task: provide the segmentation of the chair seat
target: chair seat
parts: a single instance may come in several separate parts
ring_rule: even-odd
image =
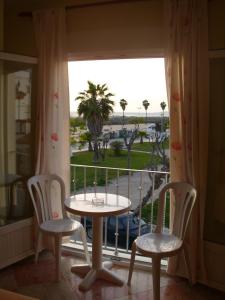
[[[158,254],[164,257],[170,256],[170,254],[171,254],[177,250],[182,246],[182,240],[177,237],[173,235],[160,233],[149,233],[139,236],[136,240],[136,245],[139,251],[149,255],[149,256]]]
[[[47,232],[51,234],[51,233],[53,234],[62,233],[62,235],[68,235],[72,233],[78,229],[82,226],[80,222],[74,220],[67,218],[69,219],[63,219],[49,220],[40,224],[40,230]]]

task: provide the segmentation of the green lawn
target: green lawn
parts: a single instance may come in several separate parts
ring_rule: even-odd
[[[107,150],[105,160],[95,165],[97,166],[119,168],[127,168],[127,151],[123,150],[121,156],[116,157],[111,150]],[[131,152],[131,169],[145,169],[148,163],[149,164],[153,159],[156,163],[160,163],[160,159],[147,153]],[[86,168],[86,186],[93,186],[96,177],[97,186],[105,185],[105,169]],[[93,152],[84,151],[77,153],[71,157],[71,164],[78,164],[82,165],[95,166],[93,162]],[[74,170],[75,168],[71,167],[71,191],[80,189],[84,187],[84,171],[83,167],[76,167],[75,177],[76,178],[75,183],[73,179],[74,177]],[[151,204],[148,204],[143,207],[142,212],[142,217],[146,222],[150,222],[151,211],[152,207]],[[156,224],[156,220],[158,205],[158,201],[155,201],[153,207],[153,224]],[[117,170],[108,170],[108,182],[117,177]],[[169,224],[169,200],[167,198],[165,224],[167,228]],[[126,171],[120,171],[119,176],[128,174]],[[145,147],[149,146],[149,143],[144,143],[140,145]],[[133,145],[138,148],[139,144]],[[143,147],[141,150],[145,151]]]
[[[150,152],[152,151],[153,145],[155,143],[143,142],[145,143],[140,144],[142,143],[137,143],[133,144],[132,149],[133,150],[143,151]]]
[[[127,168],[127,151],[123,150],[121,156],[116,157],[111,150],[107,150],[105,160],[95,165],[97,166],[119,168]],[[158,163],[160,163],[160,159],[158,157],[145,153],[131,152],[131,169],[145,169],[148,163],[153,160]],[[86,173],[87,182],[86,180],[86,186],[93,186],[93,182],[95,181],[95,173],[97,180],[96,179],[97,185],[105,185],[105,169],[101,169],[87,168]],[[71,157],[71,164],[77,164],[95,166],[93,162],[93,152],[84,151],[77,153]],[[82,167],[76,167],[76,175],[75,173],[76,179],[76,189],[82,188],[84,185],[84,171]],[[108,170],[108,179],[109,181],[117,177],[117,170]],[[74,177],[74,169],[75,168],[71,167],[71,178],[75,178]],[[125,171],[120,171],[119,175],[124,175],[128,173]],[[74,181],[71,180],[71,189],[74,190]]]
[[[132,150],[136,150],[141,151],[151,152],[153,147],[154,143],[144,142],[145,143],[140,144],[142,143],[134,143],[132,147]],[[169,142],[167,141],[164,142],[165,149],[168,149],[169,147]]]

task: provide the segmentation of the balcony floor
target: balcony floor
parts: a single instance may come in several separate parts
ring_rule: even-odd
[[[77,287],[82,279],[71,273],[70,270],[71,265],[84,262],[79,258],[63,253],[62,260],[62,278],[60,283],[54,283],[54,259],[50,253],[45,252],[40,255],[40,259],[38,264],[34,264],[33,257],[24,260],[0,271],[0,287],[26,295],[36,297],[42,300],[90,300],[114,299],[127,300],[136,300],[153,299],[152,294],[152,277],[150,272],[142,271],[138,270],[133,272],[132,286],[128,287],[126,284],[122,287],[111,285],[103,281],[97,281],[91,290],[85,293],[80,292]],[[219,292],[201,285],[197,285],[193,287],[189,286],[186,280],[178,278],[161,275],[161,299],[164,300],[204,300],[212,299],[219,300],[225,299],[225,294]],[[128,269],[116,266],[112,269],[120,276],[126,280],[128,275]]]

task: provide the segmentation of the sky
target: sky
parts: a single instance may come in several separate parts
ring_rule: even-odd
[[[107,84],[109,91],[115,95],[111,98],[115,101],[114,110],[115,113],[121,113],[122,110],[119,104],[120,99],[125,98],[128,103],[125,112],[130,113],[136,112],[141,113],[145,112],[142,101],[146,99],[149,101],[150,105],[148,109],[148,114],[161,112],[160,102],[164,101],[167,103],[165,76],[164,67],[164,58],[153,58],[149,59],[125,59],[103,60],[83,61],[69,62],[69,76],[70,98],[70,111],[75,113],[80,102],[74,100],[79,94],[81,92],[88,88],[87,80],[91,81],[95,84]],[[168,105],[165,110],[168,111]]]

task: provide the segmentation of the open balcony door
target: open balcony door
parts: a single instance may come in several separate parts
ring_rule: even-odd
[[[36,59],[9,53],[0,52],[0,149],[0,254],[0,269],[20,260],[32,254],[34,250],[34,246],[31,237],[33,233],[33,211],[30,200],[27,196],[24,178],[32,174],[33,170],[32,165],[33,142],[30,138],[32,129],[31,118],[33,103],[33,83],[32,79],[35,72]],[[20,179],[20,182],[15,180]]]

